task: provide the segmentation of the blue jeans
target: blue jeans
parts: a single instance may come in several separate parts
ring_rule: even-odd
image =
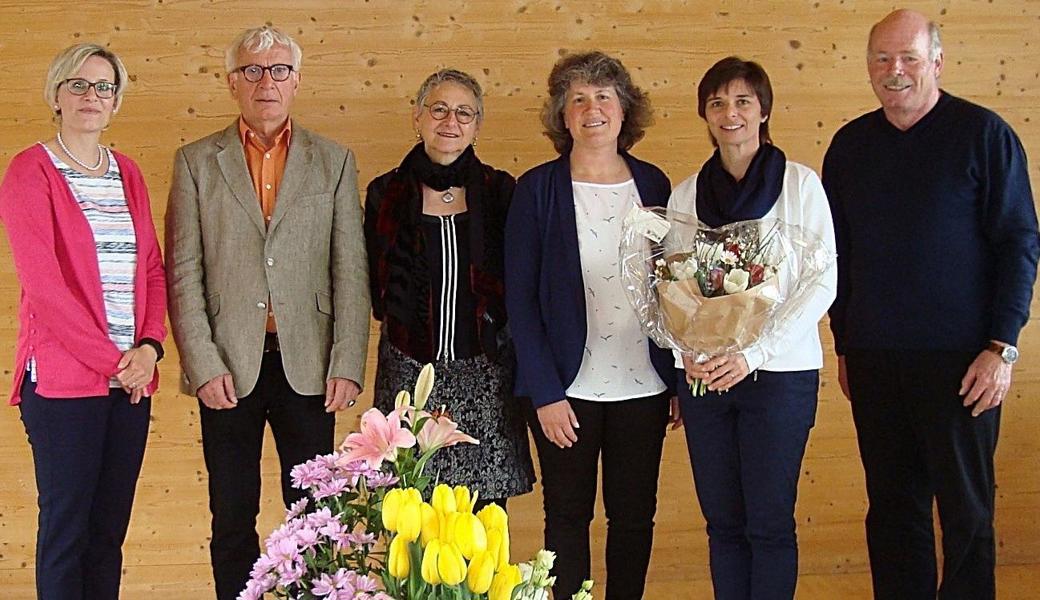
[[[39,516],[36,555],[37,600],[117,600],[119,593],[122,559],[121,548],[127,532],[135,490],[147,439],[150,413],[150,398],[143,398],[139,404],[130,405],[128,394],[119,388],[112,389],[107,396],[67,399],[50,399],[37,395],[35,384],[26,377],[22,387],[20,412],[32,450],[38,494]]]
[[[797,581],[798,557],[794,512],[799,474],[809,432],[815,420],[819,379],[817,371],[781,372],[758,371],[722,395],[711,391],[697,398],[691,396],[684,372],[680,370],[678,387],[683,420],[698,499],[707,524],[711,575],[717,600],[764,600],[793,598]]]

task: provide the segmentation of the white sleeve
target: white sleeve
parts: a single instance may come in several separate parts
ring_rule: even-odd
[[[837,286],[837,264],[833,261],[830,267],[819,281],[804,309],[795,318],[783,323],[773,332],[741,352],[747,362],[749,371],[754,371],[774,357],[784,353],[794,343],[804,338],[811,328],[815,328],[834,300]],[[805,175],[799,178],[796,198],[781,198],[780,201],[800,203],[800,222],[791,223],[818,235],[827,250],[834,253],[836,249],[833,226],[829,205],[822,183],[813,170],[803,167]]]

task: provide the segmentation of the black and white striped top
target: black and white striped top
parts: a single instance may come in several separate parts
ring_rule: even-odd
[[[480,354],[475,318],[475,302],[470,280],[469,218],[466,213],[447,216],[422,215],[422,220],[426,241],[426,251],[429,267],[433,301],[431,322],[436,340],[434,347],[436,361],[448,361],[472,357]]]

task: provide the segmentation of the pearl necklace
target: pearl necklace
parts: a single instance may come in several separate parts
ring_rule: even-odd
[[[81,161],[72,153],[64,143],[60,131],[57,134],[57,140],[59,145],[69,158],[71,158],[76,164],[89,171],[97,171],[102,165],[105,154],[102,145],[98,144],[99,157],[97,163],[93,166],[88,165]]]

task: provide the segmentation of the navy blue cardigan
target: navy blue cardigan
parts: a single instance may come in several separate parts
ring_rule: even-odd
[[[506,306],[517,355],[516,396],[530,396],[536,408],[564,399],[565,391],[574,380],[580,367],[587,336],[585,293],[579,254],[572,183],[568,156],[563,156],[527,171],[518,181],[507,219],[505,239],[505,268]],[[634,179],[644,206],[666,206],[671,190],[669,179],[656,166],[622,153]],[[676,375],[672,353],[649,341],[650,359],[670,392],[674,392]]]

